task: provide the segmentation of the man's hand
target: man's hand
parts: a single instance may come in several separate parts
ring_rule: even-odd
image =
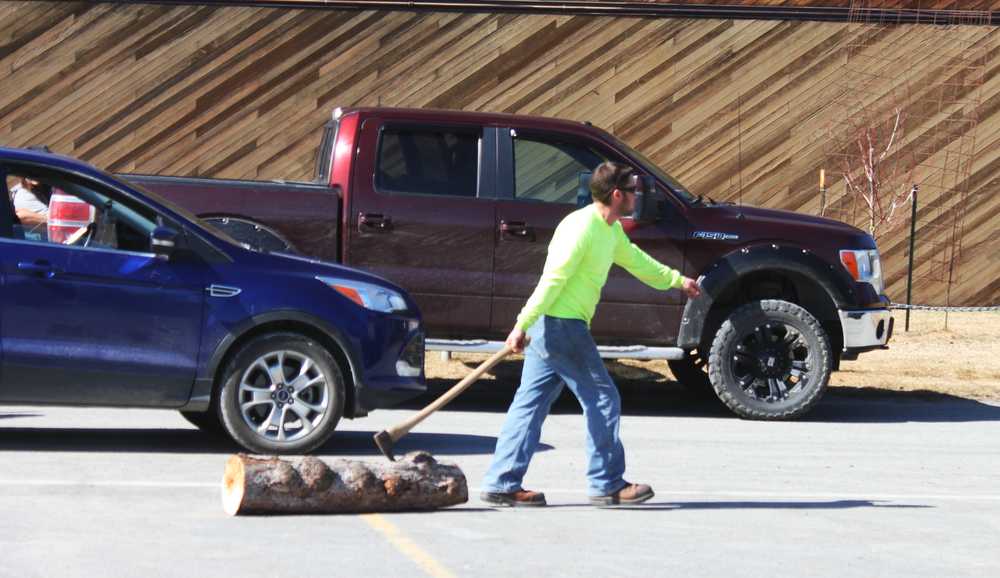
[[[522,330],[515,327],[510,333],[505,341],[506,345],[510,346],[514,353],[522,353],[528,341],[526,333]]]
[[[698,298],[701,294],[701,288],[696,280],[688,277],[682,277],[682,289],[688,298]]]

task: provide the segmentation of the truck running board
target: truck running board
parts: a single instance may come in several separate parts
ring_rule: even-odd
[[[620,359],[624,358],[637,359],[655,359],[678,360],[684,358],[685,354],[683,349],[675,347],[652,347],[639,345],[631,346],[598,346],[598,352],[602,358]],[[493,353],[499,351],[505,343],[499,341],[426,339],[424,348],[428,351],[488,353]]]

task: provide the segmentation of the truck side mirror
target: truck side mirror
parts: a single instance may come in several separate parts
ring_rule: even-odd
[[[641,188],[636,191],[634,211],[632,217],[637,222],[645,223],[656,221],[659,217],[659,200],[656,193],[656,185],[655,180],[652,176],[644,175],[640,177]]]
[[[178,231],[172,228],[164,226],[158,226],[150,233],[150,244],[151,252],[155,255],[157,259],[168,261],[176,248],[179,235]]]
[[[584,171],[579,173],[578,187],[577,192],[577,207],[582,208],[588,205],[592,202],[592,197],[590,189],[590,183],[592,172],[588,171]]]

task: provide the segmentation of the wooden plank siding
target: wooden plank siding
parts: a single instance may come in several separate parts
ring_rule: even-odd
[[[845,48],[872,30],[854,24],[751,20],[632,18],[539,14],[273,9],[269,8],[79,2],[0,2],[0,127],[0,143],[15,147],[41,143],[112,171],[236,178],[308,180],[323,124],[335,106],[378,105],[514,112],[592,121],[641,150],[696,192],[754,205],[813,213],[818,212],[818,171],[828,163],[826,141],[835,98],[842,87]],[[909,25],[880,31],[865,40],[908,66],[910,87],[932,87],[943,77],[939,61],[900,48],[933,46],[935,35],[948,34],[989,50],[981,91],[974,159],[969,176],[963,262],[950,300],[955,304],[1000,304],[1000,194],[1000,49],[996,27],[970,26],[955,28]],[[906,237],[896,230],[880,239],[892,297],[904,298]],[[914,301],[943,303],[946,284],[926,278],[931,264],[922,262],[921,268]],[[947,201],[932,194],[922,200],[921,226],[938,235],[948,222],[934,209]],[[927,122],[918,131],[932,135],[935,122]],[[830,198],[843,193],[831,182]],[[773,4],[811,4],[805,0]]]
[[[992,11],[1000,10],[1000,1],[996,0],[857,0],[853,1],[849,0],[627,0],[631,2],[645,4],[684,5],[756,6],[805,7],[852,8],[889,9],[912,10],[969,10]],[[574,0],[581,4],[612,4],[603,0]],[[539,4],[551,3],[555,4],[564,3],[564,0],[533,0]]]

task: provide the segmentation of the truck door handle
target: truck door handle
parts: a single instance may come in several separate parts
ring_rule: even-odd
[[[528,241],[534,241],[535,237],[533,228],[529,226],[524,222],[510,221],[506,221],[502,220],[500,224],[499,230],[502,237],[508,237],[514,239]]]
[[[17,263],[18,270],[20,271],[50,278],[54,277],[59,271],[57,268],[47,261],[39,260],[40,261],[29,262],[23,261]]]
[[[393,227],[391,218],[382,214],[368,213],[359,213],[359,230],[366,231],[386,232],[391,231]]]

